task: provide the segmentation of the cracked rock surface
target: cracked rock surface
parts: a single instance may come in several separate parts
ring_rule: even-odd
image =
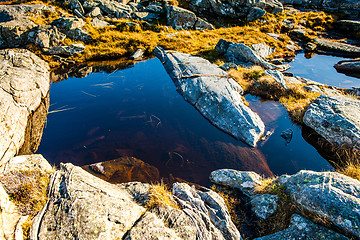
[[[180,205],[181,209],[163,205],[150,209],[144,208],[149,197],[151,185],[135,182],[120,184],[112,184],[104,181],[92,175],[81,168],[70,164],[62,164],[60,169],[52,175],[49,188],[49,200],[41,212],[35,218],[30,233],[30,239],[217,239],[236,240],[241,239],[240,234],[231,220],[226,206],[223,199],[216,193],[208,189],[202,189],[198,190],[184,183],[174,183],[172,196]]]
[[[38,108],[41,103],[42,99],[46,97],[48,93],[50,84],[50,76],[48,64],[34,54],[27,50],[21,49],[6,49],[0,51],[0,134],[1,138],[0,151],[0,167],[11,158],[18,153],[24,142],[26,128],[29,116]]]
[[[245,142],[254,147],[263,134],[265,126],[260,117],[244,104],[241,95],[243,91],[241,87],[220,68],[206,60],[202,58],[174,51],[166,51],[159,47],[157,47],[154,52],[163,64],[167,72],[175,83],[178,92],[202,114],[206,118],[213,124],[220,129],[236,138]]]

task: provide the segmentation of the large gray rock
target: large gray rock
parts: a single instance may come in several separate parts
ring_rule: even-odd
[[[282,231],[266,236],[254,239],[255,240],[273,240],[286,239],[307,240],[316,240],[320,239],[335,240],[347,240],[348,238],[344,236],[322,226],[316,224],[301,216],[297,214],[293,214],[291,218],[290,226],[286,229]]]
[[[258,54],[260,54],[264,56],[270,53],[265,53],[264,47],[262,46],[255,45],[256,52],[249,47],[244,44],[240,43],[235,43],[221,39],[220,39],[215,48],[221,53],[223,53],[228,61],[237,64],[241,65],[248,62],[252,64],[259,65],[266,69],[275,69],[284,70],[288,68],[286,65],[280,65],[278,66],[270,63]]]
[[[337,70],[343,72],[360,72],[360,61],[358,60],[348,60],[346,61],[341,61],[337,63],[334,67]]]
[[[288,89],[287,83],[286,83],[284,75],[279,71],[277,70],[271,70],[269,69],[264,71],[265,74],[270,76],[286,90]]]
[[[63,40],[67,37],[64,33],[60,32],[56,26],[46,25],[39,25],[31,30],[31,31],[28,35],[28,40],[34,43],[43,49],[51,47],[55,47],[61,45]]]
[[[47,96],[49,90],[50,78],[49,67],[47,63],[29,51],[22,49],[10,49],[5,50],[0,50],[0,67],[1,71],[0,82],[0,119],[2,119],[0,123],[0,134],[1,138],[0,151],[0,167],[11,158],[18,153],[24,142],[25,132],[27,126],[28,118],[39,106],[43,98]]]
[[[360,101],[356,99],[343,96],[327,96],[323,95],[312,102],[305,113],[303,120],[305,124],[314,130],[328,141],[333,144],[353,146],[359,148],[360,148]]]
[[[169,5],[165,7],[166,11],[166,14],[167,24],[174,28],[176,30],[185,29],[189,29],[193,28],[197,19],[195,14],[192,12],[188,10],[179,7],[171,6],[169,6]]]
[[[151,209],[145,208],[151,189],[150,185],[137,182],[133,182],[121,184],[111,184],[93,176],[81,168],[68,164],[62,164],[60,170],[53,174],[49,188],[49,201],[40,213],[35,218],[30,233],[30,239],[144,239],[185,239],[189,240],[202,239],[236,240],[241,239],[240,234],[231,220],[223,199],[216,193],[208,189],[197,190],[184,183],[175,183],[173,187],[173,195],[169,195],[181,205],[182,209],[160,204]]]
[[[54,171],[53,168],[41,154],[34,154],[30,155],[25,155],[17,156],[12,158],[6,163],[2,173],[5,174],[13,172],[22,172],[37,171],[50,174]]]
[[[304,170],[294,175],[282,178],[282,183],[290,193],[291,199],[302,207],[327,219],[344,231],[358,238],[360,237],[360,182],[357,180],[335,172],[322,172],[304,171]]]
[[[17,19],[32,15],[43,15],[48,12],[55,12],[55,8],[54,7],[43,4],[17,4],[13,5],[0,5],[0,22],[6,22]]]
[[[342,1],[334,0],[325,0],[327,1],[319,0],[279,0],[283,5],[288,4],[301,7],[318,9],[322,9],[329,12],[339,13],[339,12],[347,15],[353,17],[358,17],[360,13],[359,8],[360,10],[360,2],[357,0],[346,0]]]
[[[241,171],[229,169],[221,169],[212,172],[209,178],[211,182],[212,182],[219,185],[238,189],[242,191],[245,195],[250,196],[255,192],[255,187],[261,185],[261,183],[262,177],[256,173],[255,172],[245,171]]]
[[[250,15],[253,16],[258,16],[249,20],[254,20],[264,14],[263,10],[274,14],[279,13],[283,11],[283,7],[281,3],[277,0],[266,0],[252,1],[248,0],[242,1],[227,1],[205,0],[191,0],[189,4],[190,9],[195,12],[205,16],[211,16],[235,18],[235,19],[244,18]],[[255,12],[259,13],[259,9],[261,11],[261,15],[255,13]]]
[[[85,50],[85,46],[83,44],[79,43],[80,44],[72,44],[68,46],[64,46],[52,47],[47,49],[43,49],[44,52],[51,55],[59,55],[66,56],[66,57],[81,53]]]
[[[222,130],[230,134],[236,138],[242,140],[251,146],[255,146],[257,142],[264,133],[264,125],[259,116],[243,103],[241,97],[242,89],[228,74],[215,65],[204,59],[187,54],[180,53],[175,51],[166,51],[157,46],[154,53],[160,60],[177,87],[177,91],[189,102],[197,108],[200,113],[216,126]]]
[[[106,182],[94,176],[82,169],[69,164],[64,164],[52,177],[49,189],[49,201],[40,213],[35,218],[30,233],[30,239],[121,239],[125,234],[143,214],[147,209],[135,203],[132,196],[127,190]]]
[[[94,7],[98,6],[101,10],[103,14],[109,16],[109,17],[122,18],[130,19],[132,11],[131,7],[127,5],[117,1],[109,0],[96,0],[92,1],[86,1],[86,3],[84,3],[84,7],[86,6],[85,4],[91,2],[93,3],[88,5],[92,6],[90,7]]]
[[[359,33],[360,29],[360,21],[358,20],[340,20],[336,22],[335,21],[336,26],[336,30],[339,30],[346,34],[351,35],[355,35],[355,36]]]
[[[62,17],[52,22],[52,24],[59,28],[59,30],[65,34],[65,35],[71,39],[80,41],[87,42],[91,41],[92,39],[88,32],[84,29],[85,22],[80,18],[72,17]]]
[[[319,39],[315,39],[315,43],[318,45],[317,48],[334,54],[337,54],[345,56],[354,57],[360,57],[360,47],[359,47],[344,43],[332,41],[331,40],[323,39],[317,38]]]

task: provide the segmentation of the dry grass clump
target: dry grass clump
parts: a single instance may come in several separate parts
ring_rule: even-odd
[[[175,208],[180,209],[179,205],[178,205],[172,197],[172,193],[170,192],[165,184],[161,183],[159,184],[155,184],[151,186],[149,195],[149,199],[146,203],[146,207],[149,209],[152,209],[158,206],[162,205],[166,205]]]
[[[47,195],[47,189],[49,182],[49,175],[43,173],[39,171],[20,171],[18,172],[11,172],[6,174],[0,175],[0,181],[4,186],[9,196],[10,200],[16,204],[18,208],[20,213],[25,216],[26,215],[35,216],[42,208],[45,204],[48,198]]]
[[[336,154],[338,158],[340,163],[336,164],[337,166],[336,165],[337,172],[338,172],[345,175],[360,181],[360,149],[350,148],[341,147],[336,150]]]
[[[304,115],[305,111],[312,101],[321,95],[318,93],[312,93],[305,90],[303,88],[304,85],[300,84],[294,84],[288,83],[289,90],[285,90],[280,84],[275,81],[272,77],[264,75],[263,70],[257,66],[249,69],[241,68],[235,69],[231,69],[228,73],[241,85],[245,92],[254,95],[270,100],[274,100],[279,101],[287,110],[291,118],[295,121],[301,123]]]

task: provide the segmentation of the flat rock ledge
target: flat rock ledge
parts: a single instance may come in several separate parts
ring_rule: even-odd
[[[220,129],[238,139],[243,141],[251,146],[255,146],[264,133],[265,126],[259,116],[243,103],[241,96],[243,90],[228,74],[215,65],[202,58],[174,51],[168,51],[164,50],[160,47],[156,47],[154,53],[160,60],[163,64],[167,72],[175,83],[178,92],[183,96],[185,100],[192,104],[203,116]]]
[[[18,153],[24,142],[25,136],[25,132],[29,116],[40,106],[42,99],[46,97],[48,93],[50,84],[50,78],[49,67],[47,63],[28,50],[20,49],[5,49],[0,51],[0,113],[0,165],[1,166]]]
[[[171,197],[179,204],[180,208],[171,207],[167,205],[160,205],[151,209],[146,208],[146,202],[149,198],[151,188],[149,184],[134,182],[119,184],[113,184],[106,182],[71,164],[62,164],[60,169],[52,175],[49,188],[49,201],[40,213],[35,217],[30,233],[30,239],[120,239],[202,239],[237,240],[241,239],[240,234],[231,220],[225,202],[217,193],[205,188],[198,190],[184,183],[174,183]]]
[[[343,96],[330,96],[322,95],[311,103],[304,116],[304,123],[314,130],[328,141],[334,144],[352,146],[360,149],[360,101],[356,99]]]

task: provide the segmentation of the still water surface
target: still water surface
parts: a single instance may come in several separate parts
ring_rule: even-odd
[[[301,137],[301,128],[293,124],[289,119],[285,109],[278,103],[272,101],[262,102],[258,97],[246,96],[251,108],[258,113],[265,123],[266,130],[275,132],[265,141],[258,144],[257,148],[252,148],[226,134],[212,125],[196,110],[177,93],[173,82],[167,74],[159,60],[155,58],[135,64],[132,68],[120,70],[111,73],[99,72],[90,74],[84,78],[71,78],[51,85],[50,96],[50,111],[56,111],[49,114],[41,143],[38,152],[44,155],[51,163],[70,162],[79,166],[113,159],[123,156],[133,156],[159,169],[161,177],[166,177],[170,174],[191,182],[207,185],[210,172],[220,168],[229,168],[241,170],[251,170],[269,176],[287,173],[292,174],[302,169],[321,170],[331,169],[329,163],[309,144]],[[290,128],[294,131],[292,140],[289,144],[280,136],[281,132]],[[68,110],[55,112],[64,109]]]
[[[288,71],[294,73],[294,75],[310,79],[314,81],[326,84],[332,86],[343,88],[360,87],[360,78],[353,77],[337,72],[333,66],[340,61],[349,60],[344,58],[326,55],[315,55],[307,60],[304,53],[299,53],[296,57],[294,61],[290,63],[291,69]]]

